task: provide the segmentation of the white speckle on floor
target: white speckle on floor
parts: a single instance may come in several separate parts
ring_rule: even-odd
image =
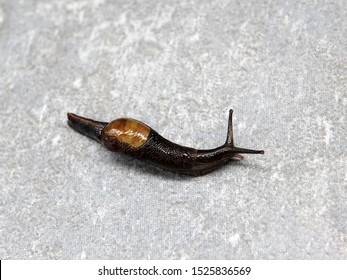
[[[236,247],[238,244],[240,239],[240,235],[237,233],[234,234],[229,237],[229,241],[233,247]]]

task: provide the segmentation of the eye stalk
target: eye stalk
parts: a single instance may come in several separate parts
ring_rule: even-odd
[[[251,154],[264,154],[264,151],[262,150],[254,150],[242,148],[239,148],[234,146],[233,127],[233,120],[232,122],[233,115],[233,111],[231,108],[229,111],[229,115],[228,130],[227,137],[226,141],[224,145],[225,146],[230,148],[230,152],[236,153]]]

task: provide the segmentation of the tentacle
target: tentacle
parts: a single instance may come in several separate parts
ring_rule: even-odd
[[[227,146],[234,147],[233,130],[233,123],[232,121],[233,111],[231,108],[229,111],[228,132],[227,135],[226,143],[225,143]]]

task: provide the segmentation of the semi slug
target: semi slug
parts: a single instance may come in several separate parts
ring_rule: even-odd
[[[226,142],[222,146],[212,149],[201,150],[179,145],[167,140],[147,125],[137,120],[129,118],[122,118],[109,122],[111,123],[97,121],[75,115],[71,113],[67,113],[68,119],[68,124],[77,131],[101,143],[108,149],[115,152],[122,152],[135,158],[143,160],[151,164],[173,172],[196,176],[205,174],[218,168],[233,159],[240,160],[244,158],[239,154],[264,154],[264,150],[254,150],[235,147],[233,137],[232,120],[233,110],[229,110],[228,132]]]

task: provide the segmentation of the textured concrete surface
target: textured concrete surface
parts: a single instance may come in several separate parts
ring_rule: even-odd
[[[0,0],[0,189],[0,259],[11,259],[298,259],[347,259],[347,155],[346,151],[347,61],[347,1],[114,1],[108,0],[88,1]],[[192,178],[164,172],[118,154],[111,154],[99,144],[74,132],[66,124],[66,111],[105,121],[124,116],[141,119],[169,139],[178,143],[199,148],[210,148],[225,142],[228,108],[233,108],[235,113],[235,142],[240,146],[265,149],[265,156],[247,156],[242,163],[232,163],[204,177]]]

